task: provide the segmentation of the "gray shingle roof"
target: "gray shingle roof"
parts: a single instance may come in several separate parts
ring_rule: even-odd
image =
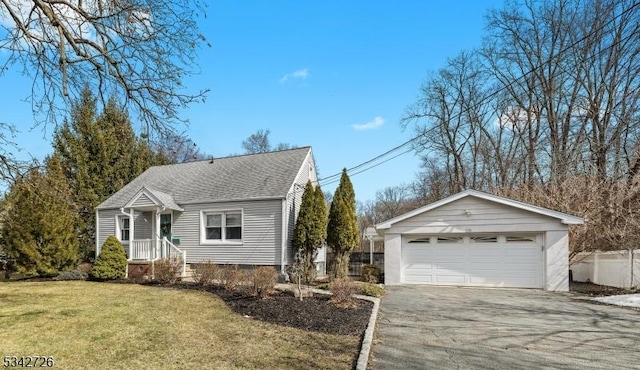
[[[123,208],[143,187],[170,195],[177,204],[200,203],[271,198],[284,198],[291,187],[307,156],[311,150],[310,146],[296,149],[257,154],[228,157],[214,159],[212,164],[209,160],[162,166],[155,166],[150,168],[99,205],[97,209]]]

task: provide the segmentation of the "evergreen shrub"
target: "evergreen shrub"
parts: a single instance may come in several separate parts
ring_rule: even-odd
[[[122,279],[125,277],[127,265],[127,259],[125,251],[120,241],[114,236],[109,236],[103,245],[99,255],[96,259],[90,275],[93,279],[100,280],[111,280]]]

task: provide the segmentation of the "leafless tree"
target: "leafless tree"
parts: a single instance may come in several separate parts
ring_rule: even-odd
[[[166,132],[154,139],[151,144],[157,152],[162,153],[170,163],[181,163],[201,160],[205,160],[209,158],[206,154],[202,153],[195,142],[184,133],[178,133],[172,131]]]
[[[260,129],[252,134],[245,140],[243,141],[241,145],[244,150],[246,154],[265,153],[265,152],[274,151],[285,150],[294,148],[296,147],[292,145],[287,143],[280,143],[274,147],[271,145],[269,137],[271,131],[267,129]]]
[[[0,0],[0,76],[10,69],[16,69],[32,79],[31,105],[36,122],[55,122],[66,115],[71,102],[78,99],[86,85],[105,103],[112,97],[122,100],[129,111],[139,119],[145,129],[162,132],[168,130],[176,123],[182,121],[179,110],[204,98],[206,91],[191,92],[183,86],[183,79],[196,72],[196,51],[206,38],[198,32],[197,18],[204,14],[204,4],[199,0],[182,1],[172,0]]]
[[[414,186],[426,198],[435,194],[447,195],[467,187],[494,192],[550,208],[583,216],[589,221],[586,226],[572,229],[572,251],[625,248],[639,243],[640,188],[639,184],[640,116],[640,3],[629,0],[598,0],[594,1],[554,0],[542,2],[531,0],[509,1],[502,8],[489,11],[487,18],[487,34],[481,50],[461,53],[423,84],[421,99],[410,108],[403,125],[413,127],[423,140],[415,147],[423,159],[423,170]],[[442,187],[444,178],[448,186]]]

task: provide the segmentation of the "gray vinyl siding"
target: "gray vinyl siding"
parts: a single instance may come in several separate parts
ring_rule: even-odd
[[[287,263],[293,259],[292,237],[295,226],[296,219],[299,212],[303,194],[306,184],[310,180],[315,183],[317,180],[317,175],[314,160],[312,154],[310,153],[303,164],[295,180],[295,184],[292,191],[287,198],[287,208],[288,212],[287,229]]]
[[[134,235],[134,239],[153,239],[152,231],[153,219],[152,220],[153,215],[152,212],[136,212],[135,215]]]
[[[466,197],[453,202],[396,223],[385,233],[401,234],[450,234],[457,233],[461,234],[491,232],[544,232],[548,230],[566,230],[567,226],[560,223],[557,219],[474,197]]]
[[[116,232],[115,217],[120,214],[119,210],[112,209],[108,210],[99,210],[98,215],[98,245],[100,249],[101,247],[109,236],[116,236]]]
[[[281,210],[282,201],[278,199],[264,200],[183,205],[184,212],[174,212],[172,236],[182,239],[179,248],[187,251],[187,263],[194,263],[209,261],[220,264],[267,265],[280,265],[282,219]],[[242,245],[226,244],[201,244],[201,214],[203,210],[219,211],[232,210],[242,210],[243,218]]]
[[[119,239],[119,230],[116,229],[116,217],[127,217],[121,213],[119,209],[110,209],[108,210],[98,210],[98,244],[100,249],[109,236],[115,236]],[[134,218],[135,220],[134,231],[135,235],[134,239],[151,239],[152,217],[152,212],[135,212]],[[124,242],[124,248],[128,255],[129,251],[128,244]]]
[[[146,207],[150,206],[154,207],[157,206],[155,202],[149,198],[146,194],[141,194],[132,205],[132,207]]]
[[[111,209],[109,210],[98,210],[98,250],[102,249],[102,246],[106,240],[109,236],[117,236],[116,225],[116,216],[120,214],[120,210]]]

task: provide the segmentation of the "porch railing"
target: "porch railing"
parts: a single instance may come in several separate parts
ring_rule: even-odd
[[[181,275],[182,277],[186,276],[186,252],[175,245],[165,237],[161,238],[147,239],[139,239],[130,241],[129,260],[146,261],[154,261],[166,258],[168,258],[174,261],[181,261]]]
[[[129,244],[130,248],[129,255],[129,260],[139,260],[150,261],[155,259],[154,249],[154,244],[156,244],[153,239],[141,239],[139,240],[132,240]]]
[[[186,276],[186,251],[181,249],[176,246],[164,236],[161,241],[161,252],[162,258],[168,258],[172,261],[181,261],[181,276],[184,277]]]

